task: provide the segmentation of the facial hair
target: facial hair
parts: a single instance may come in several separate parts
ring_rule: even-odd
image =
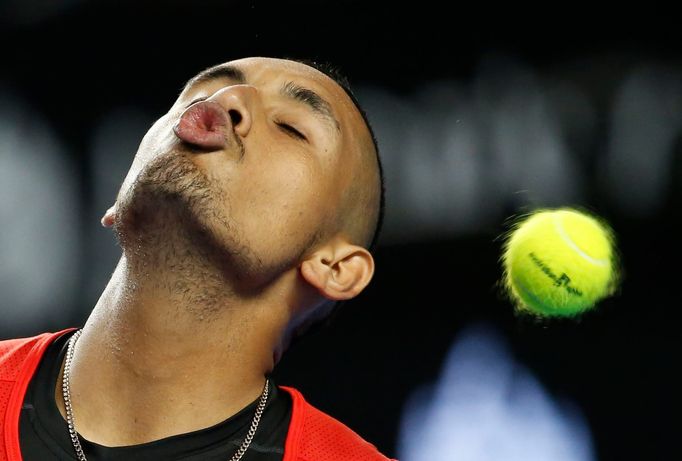
[[[259,260],[253,256],[236,231],[236,227],[222,210],[227,209],[229,215],[229,196],[190,159],[191,152],[174,150],[158,156],[144,166],[130,186],[118,199],[114,231],[136,277],[153,282],[156,289],[164,289],[178,297],[178,301],[195,308],[199,319],[206,319],[220,310],[226,298],[235,293],[230,290],[239,289],[239,279],[250,272],[258,270]],[[214,230],[219,228],[222,234],[231,236],[228,242],[221,241]]]

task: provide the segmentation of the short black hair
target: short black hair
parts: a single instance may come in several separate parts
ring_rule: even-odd
[[[285,58],[309,66],[321,72],[336,82],[344,91],[349,97],[360,114],[370,134],[376,156],[379,176],[379,206],[377,218],[368,248],[371,251],[375,249],[383,226],[385,210],[385,187],[383,169],[378,142],[375,133],[367,115],[351,88],[348,77],[343,74],[338,67],[328,62],[318,62],[314,60]]]
[[[341,72],[339,68],[328,62],[320,62],[313,60],[290,58],[285,58],[311,67],[321,72],[336,82],[349,97],[359,112],[370,134],[375,152],[379,176],[379,207],[373,233],[367,250],[372,251],[376,249],[383,225],[385,212],[385,187],[383,169],[377,138],[367,115],[351,88],[349,79]],[[303,338],[316,334],[331,324],[339,313],[345,301],[329,301],[317,309],[324,312],[329,311],[326,315],[316,318],[303,329],[296,332],[293,337],[289,346],[289,350]]]

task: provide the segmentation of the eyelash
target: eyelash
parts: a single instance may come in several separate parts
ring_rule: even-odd
[[[299,131],[290,125],[286,123],[282,122],[275,122],[278,127],[279,127],[285,132],[293,137],[294,137],[301,140],[307,141],[307,138]]]

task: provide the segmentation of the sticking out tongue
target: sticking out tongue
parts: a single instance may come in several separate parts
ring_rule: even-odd
[[[225,148],[227,141],[226,136],[230,123],[230,119],[228,114],[219,104],[209,101],[204,101],[195,104],[186,109],[173,129],[177,137],[186,142],[197,146],[201,148],[213,150]]]

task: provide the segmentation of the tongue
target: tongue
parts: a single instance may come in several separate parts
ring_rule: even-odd
[[[186,109],[173,129],[177,137],[186,142],[207,149],[222,149],[227,145],[226,132],[229,126],[229,117],[225,110],[217,103],[208,101],[197,103]]]

